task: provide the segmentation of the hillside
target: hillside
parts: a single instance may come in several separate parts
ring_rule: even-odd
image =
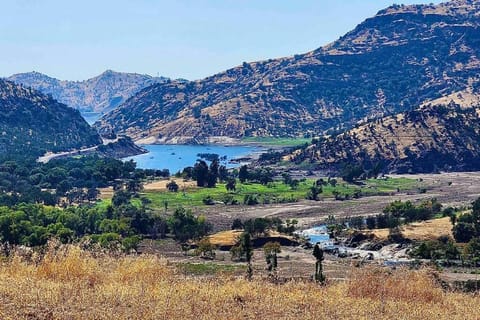
[[[37,72],[22,73],[13,75],[7,79],[15,82],[38,90],[45,94],[49,94],[57,100],[71,107],[78,109],[82,112],[93,112],[104,113],[113,109],[142,89],[155,83],[166,82],[167,78],[150,76],[131,73],[121,73],[108,70],[98,76],[84,81],[67,81],[59,80]]]
[[[371,168],[380,162],[385,171],[402,173],[411,172],[435,172],[440,170],[453,171],[465,171],[480,170],[480,104],[473,107],[465,107],[451,102],[446,105],[426,105],[416,110],[406,112],[372,121],[335,136],[319,139],[315,144],[303,149],[299,149],[285,159],[299,163],[305,161],[312,163],[319,169],[340,169],[344,164],[351,163],[363,164],[367,168]]]
[[[38,155],[47,151],[60,151],[100,144],[101,140],[96,131],[87,124],[78,111],[58,102],[52,98],[40,93],[34,89],[26,88],[12,82],[0,79],[0,155],[13,154],[24,154]]]
[[[173,81],[148,87],[102,118],[96,125],[102,131],[115,131],[145,142],[206,142],[212,137],[225,136],[237,138],[248,136],[297,136],[337,132],[353,127],[357,122],[386,116],[413,109],[423,104],[466,89],[474,83],[478,83],[480,71],[480,31],[480,5],[477,1],[456,0],[439,5],[393,6],[381,11],[335,42],[305,54],[259,62],[246,63],[202,80],[185,83]]]

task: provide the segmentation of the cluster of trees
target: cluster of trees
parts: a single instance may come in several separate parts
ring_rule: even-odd
[[[65,243],[87,237],[103,246],[113,246],[122,248],[126,250],[134,249],[144,235],[152,238],[165,237],[169,231],[177,241],[200,238],[204,236],[211,230],[211,226],[203,216],[195,217],[192,212],[183,208],[177,208],[173,214],[167,218],[153,211],[148,208],[149,201],[145,198],[140,198],[140,205],[132,205],[132,197],[139,196],[126,190],[117,190],[112,199],[112,204],[106,207],[88,205],[78,206],[73,206],[63,209],[37,204],[21,204],[10,207],[0,207],[0,242],[16,245],[38,246],[46,243],[50,238],[54,237]]]
[[[141,180],[151,177],[162,177],[169,176],[168,170],[147,170],[137,169],[134,161],[124,162],[109,158],[92,157],[87,157],[53,160],[45,164],[24,160],[7,160],[0,163],[0,205],[13,206],[23,203],[41,203],[49,205],[59,204],[61,198],[65,197],[69,203],[76,203],[95,200],[98,194],[97,188],[109,186],[119,187],[124,184],[134,188],[139,185]]]
[[[204,215],[196,216],[194,215],[191,210],[188,210],[182,207],[178,207],[174,212],[167,220],[167,224],[170,230],[174,236],[176,240],[183,242],[189,239],[199,239],[205,236],[212,229],[212,225],[208,223]]]
[[[260,218],[250,219],[243,221],[238,218],[233,221],[231,228],[233,230],[244,230],[252,235],[259,236],[264,235],[267,231],[272,230],[282,233],[292,234],[295,230],[298,220],[294,219],[287,219],[284,223],[280,218],[274,217],[276,218]]]
[[[369,216],[356,216],[344,219],[340,225],[343,229],[347,222],[349,227],[357,229],[381,229],[386,228],[393,229],[403,224],[418,221],[422,221],[432,219],[437,215],[448,216],[453,212],[453,208],[447,208],[442,211],[442,206],[436,198],[423,201],[418,206],[409,201],[404,202],[400,201],[395,201],[391,203],[384,209],[382,214]],[[333,226],[339,223],[331,216],[326,223]]]
[[[451,238],[447,236],[442,236],[437,239],[422,242],[413,249],[411,253],[412,256],[417,258],[435,260],[447,260],[445,261],[455,260],[459,258],[461,253],[460,251]]]
[[[350,164],[346,164],[341,171],[340,175],[344,181],[352,183],[358,180],[363,180],[371,178],[376,178],[381,173],[382,167],[381,163],[377,163],[367,170],[361,165]]]
[[[150,218],[144,210],[132,206],[110,207],[103,209],[96,207],[70,207],[64,210],[37,204],[23,204],[10,208],[0,206],[0,241],[4,243],[34,246],[44,245],[50,238],[55,237],[65,243],[87,236],[92,236],[91,239],[104,245],[111,245],[114,240],[120,245],[124,245],[124,249],[129,250],[138,243],[139,239],[137,235],[150,230]]]
[[[435,197],[432,199],[423,201],[420,205],[415,205],[409,201],[404,202],[400,201],[395,201],[387,206],[383,211],[384,213],[389,215],[394,218],[399,219],[407,223],[415,221],[422,221],[432,219],[436,215],[442,212],[442,206]]]
[[[273,179],[276,173],[270,168],[260,168],[250,169],[245,165],[241,166],[238,172],[238,178],[241,183],[250,182],[255,182],[259,183],[266,186],[269,182],[273,182]]]
[[[453,234],[456,241],[466,243],[474,239],[480,239],[480,197],[472,203],[472,208],[471,213],[465,213],[457,217],[451,214],[451,220],[453,224]]]
[[[197,186],[202,187],[215,188],[217,181],[226,181],[230,177],[226,166],[220,164],[218,156],[208,165],[204,160],[199,159],[193,167],[187,167],[178,175],[186,179],[192,179],[197,182]]]

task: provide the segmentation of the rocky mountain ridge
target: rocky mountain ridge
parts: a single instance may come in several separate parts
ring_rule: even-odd
[[[31,88],[27,88],[9,81],[0,79],[0,155],[3,156],[16,154],[37,156],[49,151],[55,152],[94,146],[100,144],[102,140],[96,131],[87,124],[78,111],[67,106]]]
[[[57,100],[69,106],[79,110],[83,113],[88,112],[105,113],[112,110],[142,89],[156,83],[161,83],[166,82],[169,78],[161,77],[155,77],[132,73],[124,73],[108,70],[98,76],[84,81],[73,81],[59,80],[37,72],[21,73],[10,76],[8,80],[36,89],[45,94],[49,94]]]
[[[456,0],[437,5],[393,6],[379,12],[333,43],[308,53],[279,59],[247,63],[201,80],[185,83],[174,81],[153,85],[142,90],[116,109],[104,116],[95,126],[102,132],[115,132],[128,135],[137,140],[152,142],[207,142],[213,137],[241,138],[247,136],[294,136],[331,134],[349,129],[359,123],[415,109],[422,105],[468,89],[480,80],[480,9],[478,1]]]

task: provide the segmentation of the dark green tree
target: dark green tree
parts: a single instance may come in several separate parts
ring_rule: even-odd
[[[319,244],[316,244],[313,249],[313,253],[312,253],[316,260],[315,269],[314,280],[317,282],[324,283],[326,279],[323,273],[323,267],[322,262],[324,259],[324,253],[322,249],[320,248]]]

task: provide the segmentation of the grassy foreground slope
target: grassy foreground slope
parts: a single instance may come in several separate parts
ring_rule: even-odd
[[[444,292],[426,271],[407,271],[401,270],[390,273],[378,270],[356,271],[348,282],[320,286],[313,283],[289,282],[283,285],[276,285],[257,278],[250,282],[242,279],[217,276],[206,278],[186,277],[171,267],[166,260],[152,256],[131,256],[111,257],[98,254],[94,257],[76,247],[65,247],[55,250],[49,250],[44,258],[32,257],[30,262],[24,262],[18,255],[3,261],[0,266],[0,318],[5,319],[222,319],[444,319],[474,319],[480,311],[480,297],[466,294]]]

